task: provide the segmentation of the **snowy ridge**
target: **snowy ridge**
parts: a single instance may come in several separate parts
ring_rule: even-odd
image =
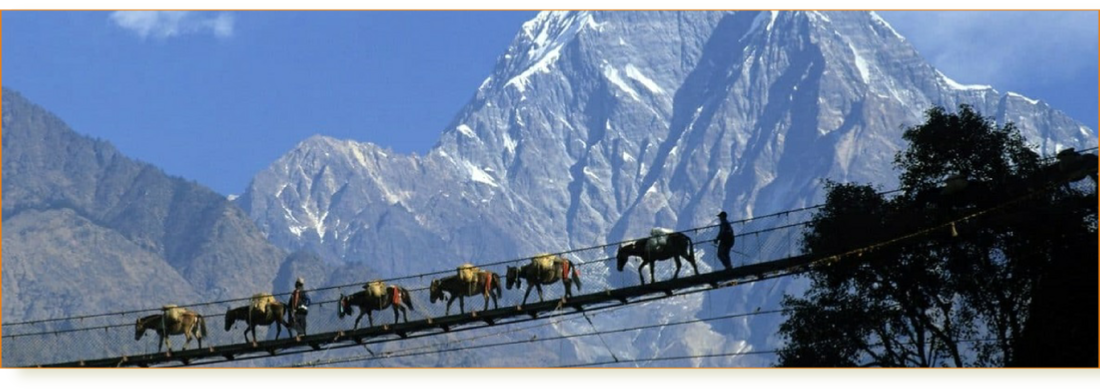
[[[876,13],[873,11],[869,11],[873,21],[881,25],[887,29],[897,38],[905,42],[905,37],[892,28],[892,27],[889,23]]]
[[[956,90],[993,90],[992,86],[986,85],[964,85],[959,83],[948,77],[941,72],[937,70],[936,72],[942,82],[946,84],[950,88]]]
[[[1033,105],[1035,105],[1039,103],[1039,101],[1034,99],[1029,98],[1020,94],[1013,92],[1007,92],[1007,95],[1011,97],[1019,98]]]
[[[763,21],[767,20],[767,24],[764,31],[766,33],[771,31],[778,15],[778,11],[760,11],[757,16],[753,20],[749,28],[738,40],[743,40],[748,36],[758,31],[760,26],[766,22]]]
[[[552,65],[560,56],[560,50],[566,44],[584,27],[599,28],[588,12],[544,11],[538,14],[535,19],[524,23],[522,29],[524,35],[528,40],[528,46],[520,66],[524,70],[514,77],[508,80],[505,86],[512,86],[521,92],[525,92],[529,77],[535,73],[548,73]]]

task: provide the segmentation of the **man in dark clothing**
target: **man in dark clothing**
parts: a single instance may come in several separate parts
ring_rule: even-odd
[[[312,303],[304,289],[304,279],[300,277],[296,281],[294,290],[291,294],[288,303],[290,311],[290,322],[292,330],[296,331],[298,336],[304,336],[306,333],[306,320],[308,312],[308,306]]]
[[[720,223],[718,236],[715,238],[714,242],[718,245],[717,256],[726,269],[732,269],[732,264],[729,254],[735,242],[735,234],[730,224],[727,220],[727,212],[721,211],[718,215]]]

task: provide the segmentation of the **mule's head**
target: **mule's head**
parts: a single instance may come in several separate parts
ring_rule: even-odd
[[[631,242],[620,246],[617,252],[617,270],[622,272],[628,260],[634,251],[635,243]]]
[[[430,302],[434,303],[438,300],[443,300],[444,296],[440,286],[439,279],[433,279],[431,283],[429,291],[430,293]]]
[[[235,321],[236,321],[233,313],[231,309],[227,308],[225,315],[224,323],[224,327],[225,331],[230,331]]]
[[[338,302],[338,315],[341,320],[345,315],[349,315],[352,313],[352,309],[350,301],[348,296],[341,295]]]
[[[146,327],[141,318],[137,318],[135,325],[135,341],[140,340],[142,336],[144,336],[146,329]]]
[[[506,285],[507,289],[511,290],[514,286],[519,287],[518,276],[518,268],[512,266],[508,266],[506,270]]]

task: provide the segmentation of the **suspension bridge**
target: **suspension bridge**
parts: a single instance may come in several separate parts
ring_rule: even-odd
[[[801,254],[801,232],[820,204],[732,222],[737,233],[733,269],[722,269],[713,254],[713,248],[707,246],[717,233],[717,225],[680,230],[693,239],[699,270],[697,275],[686,261],[678,278],[672,278],[674,263],[666,261],[657,262],[657,282],[642,284],[638,279],[636,258],[621,272],[615,271],[615,251],[626,241],[558,252],[573,261],[583,280],[585,289],[564,300],[561,284],[543,285],[546,300],[521,304],[522,291],[506,290],[499,308],[484,307],[480,298],[467,297],[465,312],[447,315],[444,302],[429,303],[427,281],[456,274],[453,269],[383,280],[388,284],[398,284],[411,289],[415,309],[408,322],[389,321],[389,309],[379,313],[377,326],[352,328],[353,320],[337,318],[337,298],[358,290],[364,282],[314,289],[309,292],[314,301],[309,318],[309,335],[248,342],[239,331],[224,331],[224,309],[247,305],[249,298],[180,305],[205,316],[209,332],[202,342],[204,346],[178,350],[158,351],[155,332],[141,342],[134,338],[135,318],[163,312],[158,308],[3,324],[3,365],[17,367],[57,367],[194,366],[322,351],[393,340],[403,340],[551,318],[625,306],[670,297],[804,273],[811,266],[857,256],[876,247],[942,233],[983,214],[1005,214],[1014,204],[1026,202],[1026,196],[1007,203],[947,222],[936,222],[897,238],[832,255]],[[482,269],[502,274],[505,267],[519,267],[531,261],[529,257],[477,265]],[[1095,182],[1082,181],[1089,187],[1095,205]],[[181,344],[181,336],[170,338]]]
[[[246,342],[239,329],[225,332],[223,319],[226,309],[247,305],[249,298],[179,305],[204,315],[209,332],[200,349],[193,340],[188,349],[179,350],[183,335],[170,337],[175,350],[158,352],[155,331],[139,341],[134,340],[135,318],[163,312],[160,307],[8,324],[3,325],[3,362],[5,366],[30,367],[94,367],[199,365],[354,346],[384,338],[403,339],[515,323],[538,318],[555,317],[635,303],[697,290],[724,287],[779,275],[807,264],[808,258],[799,254],[800,230],[810,219],[817,206],[731,222],[738,234],[733,256],[735,268],[724,270],[713,254],[715,248],[709,245],[717,233],[717,225],[679,231],[693,238],[700,273],[696,275],[686,259],[678,279],[671,279],[675,264],[669,260],[656,262],[657,282],[642,285],[638,280],[637,265],[641,262],[634,257],[622,272],[615,271],[615,251],[622,242],[558,252],[573,261],[585,286],[563,301],[564,290],[560,282],[543,286],[545,301],[539,301],[536,293],[522,306],[523,290],[505,290],[498,309],[490,304],[486,311],[481,297],[466,297],[464,313],[459,313],[457,300],[447,316],[445,301],[430,303],[427,292],[430,279],[455,275],[454,269],[383,280],[388,284],[398,284],[410,289],[415,308],[409,315],[409,322],[395,323],[389,309],[375,313],[375,327],[367,327],[365,318],[358,329],[352,329],[353,317],[337,318],[337,301],[340,295],[360,290],[363,283],[320,288],[308,291],[314,301],[309,317],[310,330],[306,336],[290,338],[285,331],[281,338]],[[493,271],[503,276],[505,267],[517,267],[530,263],[530,257],[478,265],[481,269]],[[284,301],[289,293],[279,293],[275,296]]]

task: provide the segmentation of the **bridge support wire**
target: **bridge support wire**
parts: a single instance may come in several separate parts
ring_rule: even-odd
[[[611,349],[603,337],[593,323],[587,313],[582,312],[586,321],[587,321],[593,331],[608,351],[611,356],[615,362],[619,362],[619,359]]]

